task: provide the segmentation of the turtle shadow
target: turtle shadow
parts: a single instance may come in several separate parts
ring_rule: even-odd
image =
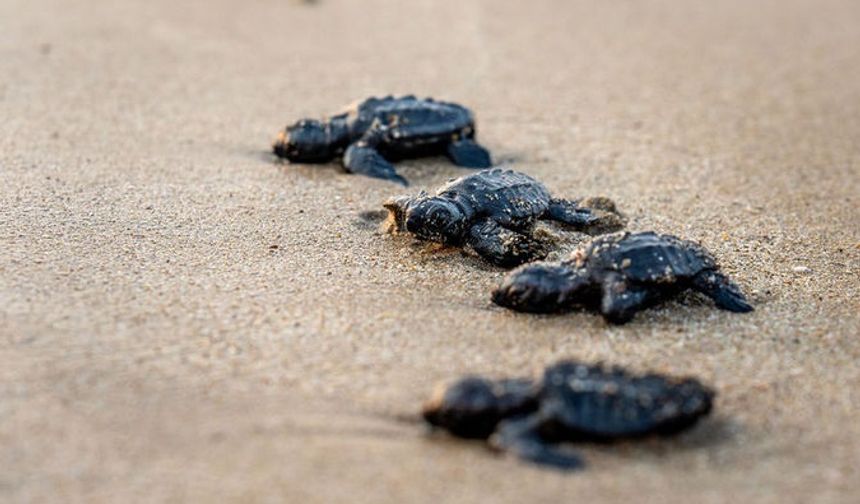
[[[434,187],[446,182],[481,170],[483,168],[471,168],[454,165],[447,157],[438,155],[416,158],[392,159],[398,173],[407,179],[410,187],[404,187],[385,180],[374,179],[378,182],[392,186],[392,190],[408,191],[414,187]],[[294,163],[275,154],[271,148],[263,149],[245,146],[238,151],[244,156],[275,166],[281,171],[286,171],[288,168],[308,179],[315,179],[319,177],[317,171],[327,171],[333,176],[341,176],[345,175],[373,179],[349,173],[344,169],[342,164],[337,160],[318,163]],[[516,165],[527,161],[528,157],[522,154],[512,153],[495,158],[491,168],[512,168]],[[309,0],[293,0],[300,3]],[[316,0],[310,0],[308,4],[313,4]]]
[[[376,232],[377,234],[381,234],[387,230],[385,224],[389,215],[389,211],[382,209],[378,209],[376,210],[367,210],[359,212],[356,217],[352,221],[353,226],[366,231]]]
[[[412,245],[412,247],[419,260],[425,264],[436,264],[447,267],[464,267],[468,269],[491,273],[503,274],[508,270],[491,264],[466,250],[456,247],[427,245],[419,242]]]
[[[263,157],[272,165],[276,168],[281,175],[294,175],[302,178],[308,181],[315,182],[336,183],[338,178],[342,176],[353,176],[344,170],[342,166],[336,163],[294,163],[278,157],[270,153]]]
[[[611,440],[573,440],[553,444],[566,452],[583,456],[586,466],[590,464],[587,452],[599,453],[602,458],[627,460],[640,459],[657,461],[673,455],[705,450],[735,442],[743,428],[738,422],[728,417],[719,416],[701,420],[697,425],[683,432],[671,434],[651,434],[640,437]],[[413,429],[415,439],[448,449],[474,449],[484,451],[489,456],[496,458],[505,453],[493,447],[486,440],[461,438],[428,424],[417,414],[390,415],[390,420],[404,427]]]
[[[680,452],[694,451],[724,445],[736,439],[742,428],[739,423],[730,417],[720,416],[701,419],[696,425],[682,432],[665,434],[657,433],[636,438],[602,441],[573,442],[569,444],[581,446],[593,446],[601,451],[614,452],[628,451],[642,454],[663,455]]]
[[[298,174],[307,179],[314,180],[318,179],[322,173],[326,174],[325,178],[346,177],[355,177],[359,180],[370,181],[391,190],[390,196],[395,196],[412,191],[416,188],[430,188],[471,173],[477,170],[455,166],[441,156],[425,158],[404,160],[395,162],[397,173],[408,180],[409,186],[405,187],[390,180],[385,180],[348,172],[339,161],[333,161],[317,163],[308,163],[292,162],[286,159],[279,157],[269,150],[254,149],[246,152],[250,157],[274,166],[281,172],[290,172]]]
[[[266,150],[255,149],[247,151],[249,155],[254,158],[268,163],[277,166],[290,165],[289,161],[278,156],[270,149]]]
[[[486,309],[500,310],[517,318],[548,321],[580,329],[590,319],[594,319],[594,325],[605,329],[626,330],[633,333],[647,327],[651,329],[676,329],[692,325],[696,326],[712,322],[715,316],[731,318],[754,315],[750,314],[735,313],[717,308],[710,299],[700,293],[691,290],[682,292],[655,305],[646,307],[638,311],[632,319],[622,324],[614,324],[605,319],[599,309],[599,299],[595,298],[592,302],[577,305],[569,309],[552,312],[538,313],[516,311],[493,304],[487,305]],[[760,301],[755,307],[761,306]]]
[[[744,430],[743,425],[734,418],[722,415],[718,415],[703,420],[691,430],[682,434],[676,438],[672,440],[672,444],[677,446],[671,447],[676,451],[681,451],[696,450],[729,444],[735,441]]]
[[[392,233],[389,211],[382,209],[360,211],[352,221],[352,225],[360,230],[382,236],[390,236],[397,246],[407,251],[411,259],[421,264],[435,264],[441,267],[462,266],[482,271],[502,273],[508,270],[493,265],[485,261],[478,256],[460,247],[449,246],[433,242],[419,240],[405,234]]]
[[[468,269],[491,273],[503,274],[508,270],[491,264],[467,250],[462,248],[408,238],[403,238],[410,241],[405,245],[412,259],[423,265],[433,265],[442,268],[451,268],[464,267]]]
[[[559,444],[579,447],[592,446],[608,450],[625,446],[643,451],[658,453],[668,451],[688,451],[708,448],[733,442],[743,430],[743,425],[733,418],[721,414],[704,418],[683,432],[667,433],[653,433],[639,437],[603,440],[585,439],[566,441]],[[442,429],[428,424],[420,413],[408,412],[395,412],[379,416],[397,425],[423,429],[419,434],[434,439],[449,439],[463,441],[475,441],[454,436]]]
[[[399,159],[392,159],[398,174],[406,178],[409,183],[408,187],[399,186],[400,193],[407,193],[416,192],[416,188],[423,188],[431,192],[441,185],[460,177],[467,176],[487,168],[472,168],[454,165],[447,157],[440,155],[417,158]],[[500,163],[494,163],[491,168],[502,167]]]
[[[407,250],[413,259],[423,264],[437,264],[441,266],[463,266],[474,270],[502,274],[514,269],[494,265],[467,248],[452,246],[420,240],[405,233],[392,233],[392,224],[390,213],[383,209],[369,209],[358,212],[351,223],[355,228],[381,236],[390,235],[399,246]],[[572,230],[564,229],[552,223],[540,222],[536,228],[534,236],[544,244],[549,251],[544,257],[534,259],[534,261],[557,261],[563,259],[591,236]]]
[[[267,150],[250,148],[240,150],[245,156],[261,162],[276,169],[280,175],[285,175],[296,176],[311,182],[320,182],[333,183],[338,176],[347,174],[339,164],[330,162],[322,163],[294,163],[278,156],[270,149]]]
[[[546,161],[538,160],[533,160],[529,158],[529,156],[523,153],[509,153],[499,156],[494,159],[493,168],[511,168],[515,165],[527,162],[531,164],[539,164]]]
[[[693,325],[700,325],[712,322],[715,317],[730,319],[737,318],[741,319],[745,316],[754,316],[755,312],[747,313],[736,313],[718,308],[713,301],[703,294],[690,289],[679,293],[670,298],[650,307],[645,308],[638,312],[632,320],[622,325],[607,324],[611,327],[635,327],[647,325],[653,326],[678,327]],[[756,309],[764,303],[758,299],[753,299]]]
[[[701,420],[697,425],[686,431],[675,434],[651,435],[636,439],[628,439],[605,442],[572,442],[565,445],[591,451],[606,460],[620,460],[659,463],[666,461],[673,456],[705,451],[737,443],[743,428],[738,422],[729,417],[718,416]]]

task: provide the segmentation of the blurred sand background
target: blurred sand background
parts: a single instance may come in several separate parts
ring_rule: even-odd
[[[0,500],[7,502],[574,502],[856,502],[860,493],[860,303],[860,4],[856,0],[598,1],[321,0],[313,5],[284,1],[0,0]],[[278,166],[267,152],[277,130],[298,117],[323,115],[366,95],[409,92],[457,101],[474,108],[481,140],[499,159],[541,179],[558,195],[610,195],[631,218],[630,229],[670,232],[704,242],[751,296],[758,310],[745,317],[718,311],[693,295],[640,315],[626,327],[610,327],[591,313],[546,317],[513,314],[490,305],[487,294],[502,273],[468,256],[378,234],[365,213],[402,189],[389,183],[343,174],[337,166]],[[488,452],[480,444],[430,438],[412,417],[436,381],[469,372],[517,376],[564,357],[606,360],[644,370],[696,375],[720,390],[715,415],[677,439],[581,448],[590,468],[576,475],[540,470]],[[465,173],[440,158],[399,164],[416,191]]]

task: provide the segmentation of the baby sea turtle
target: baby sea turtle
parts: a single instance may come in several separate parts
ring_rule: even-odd
[[[466,377],[448,386],[440,386],[423,408],[423,416],[428,423],[463,438],[488,439],[492,447],[513,453],[526,460],[563,469],[575,469],[582,465],[581,458],[558,445],[563,442],[580,441],[608,441],[641,437],[653,434],[667,435],[679,432],[694,425],[700,418],[710,412],[715,393],[693,378],[676,378],[654,374],[634,375],[619,367],[611,367],[603,364],[589,365],[568,359],[548,367],[537,380],[515,379],[493,380],[475,376]]]
[[[407,180],[397,174],[391,160],[446,154],[456,165],[472,168],[486,168],[492,166],[489,152],[475,142],[475,122],[470,110],[458,104],[419,98],[410,95],[402,97],[369,98],[339,114],[324,120],[304,119],[286,128],[278,137],[273,147],[275,155],[297,163],[325,163],[341,156],[346,171],[397,182],[408,186]]]
[[[753,310],[738,286],[722,273],[713,256],[699,244],[672,236],[646,232],[632,233],[627,232],[597,237],[579,247],[567,260],[559,262],[541,262],[525,265],[509,273],[492,295],[493,301],[499,305],[523,312],[557,312],[571,309],[577,305],[596,306],[610,323],[622,324],[631,320],[636,312],[664,300],[685,289],[694,289],[713,299],[718,308],[734,312],[748,312]]]
[[[596,234],[621,229],[624,223],[613,202],[606,198],[592,198],[581,201],[553,198],[544,185],[528,175],[508,169],[493,168],[448,181],[432,196],[423,191],[415,196],[404,196],[388,200],[383,206],[390,211],[391,232],[407,232],[421,239],[454,246],[468,245],[479,255],[495,265],[509,267],[544,257],[547,252],[545,245],[533,237],[532,232],[536,221],[543,219],[556,221],[588,234]]]

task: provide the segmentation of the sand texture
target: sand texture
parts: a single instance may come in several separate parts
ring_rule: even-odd
[[[860,144],[860,4],[855,0],[598,1],[322,0],[310,5],[280,0],[0,0],[0,502],[536,502],[856,502],[860,493]],[[688,295],[639,316],[628,326],[610,327],[592,313],[534,317],[495,308],[487,295],[502,273],[469,255],[378,233],[369,212],[403,189],[389,183],[345,174],[336,166],[277,166],[267,150],[278,129],[298,117],[323,115],[368,95],[412,92],[460,102],[474,108],[480,139],[498,159],[541,179],[558,196],[605,195],[617,200],[634,230],[652,229],[702,241],[749,294],[758,310],[746,316],[720,312],[701,297]],[[414,415],[436,381],[474,372],[497,376],[518,375],[566,357],[605,360],[643,370],[696,375],[720,391],[712,418],[673,440],[582,446],[589,468],[577,475],[541,470],[486,451],[481,445],[428,437]],[[465,173],[440,158],[399,164],[416,191]]]

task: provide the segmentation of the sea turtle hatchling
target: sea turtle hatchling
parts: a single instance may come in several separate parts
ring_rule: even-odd
[[[450,384],[438,386],[432,398],[424,405],[422,415],[429,424],[446,430],[456,436],[475,439],[488,439],[491,447],[512,453],[525,460],[562,469],[575,469],[582,466],[581,458],[558,443],[578,441],[608,441],[641,437],[653,434],[670,435],[691,427],[712,409],[715,392],[693,378],[677,378],[655,374],[635,375],[623,369],[602,364],[590,365],[568,359],[550,366],[536,379],[514,379],[492,380],[472,375]]]
[[[280,133],[273,146],[275,155],[296,163],[327,163],[340,156],[346,171],[409,185],[406,179],[397,174],[391,160],[446,154],[456,165],[472,168],[486,168],[492,166],[489,152],[475,142],[475,122],[470,110],[458,104],[406,96],[397,98],[388,96],[383,98],[371,98],[349,107],[343,112],[323,120],[303,119],[288,127]]]
[[[498,266],[511,267],[529,261],[543,258],[547,252],[545,244],[533,236],[534,225],[539,220],[553,220],[591,235],[618,230],[624,226],[624,220],[610,199],[599,197],[578,201],[553,198],[543,184],[528,175],[508,169],[494,168],[451,180],[440,188],[432,196],[423,191],[413,196],[403,196],[391,199],[383,205],[389,212],[390,231],[394,233],[408,233],[420,239],[455,246],[469,245],[478,255]]]
[[[538,262],[526,265],[510,272],[492,295],[492,300],[499,305],[523,312],[556,312],[568,310],[578,305],[596,307],[610,323],[622,324],[631,320],[636,312],[666,299],[685,289],[693,289],[711,298],[718,308],[734,312],[748,312],[753,310],[738,286],[722,273],[713,256],[699,244],[672,236],[650,232],[624,232],[597,237],[582,245],[566,260],[559,262]]]

